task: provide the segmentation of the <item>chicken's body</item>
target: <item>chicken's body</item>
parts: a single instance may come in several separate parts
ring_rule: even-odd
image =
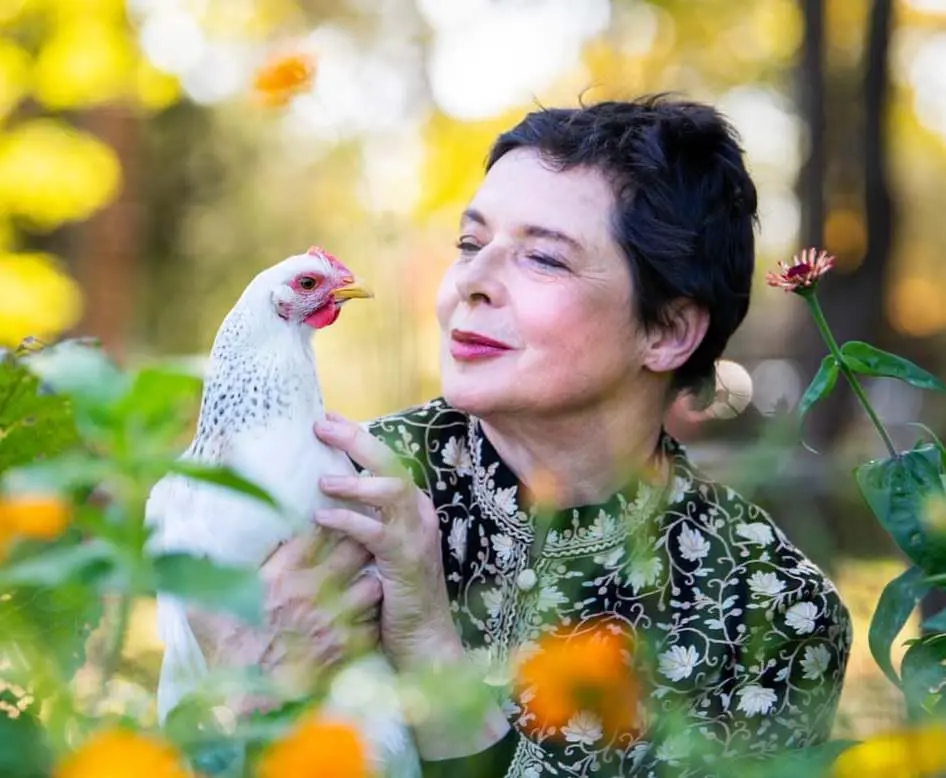
[[[310,253],[293,257],[261,273],[252,281],[218,330],[206,372],[197,433],[182,458],[206,464],[225,465],[267,491],[281,507],[277,511],[256,499],[210,484],[171,474],[156,484],[148,501],[147,520],[155,529],[150,546],[156,551],[203,555],[220,564],[258,566],[284,541],[297,534],[314,531],[311,520],[317,509],[333,503],[318,490],[319,477],[329,474],[351,474],[355,470],[346,456],[320,442],[313,433],[313,424],[325,414],[311,344],[311,326],[324,326],[338,316],[319,309],[310,313],[292,307],[297,297],[313,297],[289,288],[287,277],[297,278],[324,255]],[[385,694],[367,704],[344,690],[353,679],[383,687],[393,680],[393,671],[381,653],[358,658],[335,678],[325,701],[326,710],[347,716],[355,722],[380,773],[398,778],[420,775],[419,763],[410,734],[395,704],[384,704]],[[187,692],[194,690],[207,673],[207,664],[187,621],[185,603],[169,595],[158,594],[158,629],[165,648],[158,688],[158,711],[161,721]],[[322,317],[322,325],[313,325],[307,317]],[[325,305],[341,305],[333,297]]]

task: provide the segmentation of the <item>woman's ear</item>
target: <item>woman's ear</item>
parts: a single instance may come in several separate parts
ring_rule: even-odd
[[[703,341],[709,325],[709,314],[706,309],[689,300],[681,299],[670,305],[666,325],[655,327],[648,337],[642,361],[643,366],[655,373],[672,372],[684,364]]]

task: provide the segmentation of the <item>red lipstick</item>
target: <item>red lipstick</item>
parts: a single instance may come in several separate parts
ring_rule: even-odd
[[[491,358],[498,356],[505,352],[509,351],[512,347],[502,342],[475,333],[458,330],[451,330],[450,352],[453,358],[458,361],[473,361]]]

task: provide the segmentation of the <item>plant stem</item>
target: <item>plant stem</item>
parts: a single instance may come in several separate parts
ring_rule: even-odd
[[[123,648],[130,618],[131,604],[132,597],[126,593],[121,593],[117,606],[117,614],[111,621],[109,626],[103,663],[102,680],[103,690],[117,669]]]
[[[846,362],[839,346],[826,320],[813,289],[801,294],[807,304],[817,327],[830,352],[837,362],[840,371],[844,376],[862,407],[882,440],[892,458],[897,459],[899,455],[883,423],[873,408],[857,378]]]

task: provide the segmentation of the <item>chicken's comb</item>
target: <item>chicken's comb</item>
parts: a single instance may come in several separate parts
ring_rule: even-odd
[[[320,246],[313,245],[309,247],[306,253],[309,255],[322,257],[328,261],[334,268],[346,274],[350,275],[350,271],[334,256]]]

